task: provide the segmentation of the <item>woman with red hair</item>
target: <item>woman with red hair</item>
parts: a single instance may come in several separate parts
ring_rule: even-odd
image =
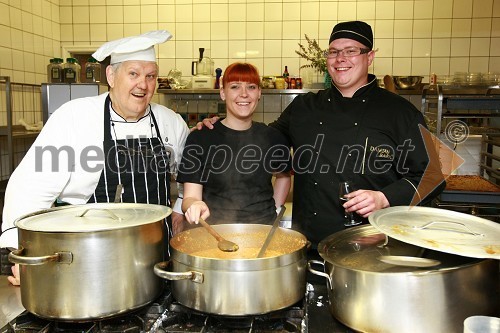
[[[260,77],[256,66],[246,63],[233,63],[227,67],[223,76],[220,91],[221,98],[226,104],[226,117],[215,124],[213,130],[205,128],[189,133],[179,170],[177,181],[184,184],[184,195],[182,208],[189,223],[198,223],[199,217],[208,218],[211,224],[235,223],[271,223],[276,216],[276,209],[284,203],[290,188],[290,180],[291,160],[287,141],[280,132],[264,124],[251,120],[261,96]],[[273,188],[272,176],[276,177]]]

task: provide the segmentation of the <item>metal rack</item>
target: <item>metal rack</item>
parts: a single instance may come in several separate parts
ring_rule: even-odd
[[[490,132],[500,132],[498,128],[491,128],[489,120],[496,117],[500,117],[500,86],[483,87],[477,86],[445,86],[437,84],[435,85],[424,85],[422,92],[422,98],[421,111],[426,118],[430,130],[438,137],[443,131],[443,121],[447,119],[462,119],[466,122],[479,119],[483,120],[481,126],[470,126],[471,134],[482,134]]]
[[[0,90],[2,93],[0,100],[2,104],[0,111],[0,137],[6,137],[7,144],[8,164],[8,174],[12,173],[15,167],[14,148],[14,141],[18,139],[35,138],[39,132],[35,131],[26,131],[23,126],[15,125],[15,122],[19,120],[20,116],[28,118],[29,113],[36,114],[36,116],[26,120],[32,122],[36,120],[42,120],[40,85],[32,84],[11,82],[10,77],[6,76],[0,76]]]
[[[487,179],[491,182],[500,185],[500,136],[499,132],[494,134],[483,134],[481,143],[480,164],[480,175]]]

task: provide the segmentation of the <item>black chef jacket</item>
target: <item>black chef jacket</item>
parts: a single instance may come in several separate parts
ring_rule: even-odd
[[[333,233],[344,229],[344,210],[339,199],[339,181],[352,180],[358,189],[378,190],[384,193],[391,206],[406,205],[410,204],[429,161],[418,124],[425,126],[423,115],[409,101],[378,86],[374,75],[369,75],[369,83],[358,89],[352,98],[345,98],[335,86],[329,89],[297,96],[276,121],[270,124],[285,134],[294,150],[294,171],[293,228],[305,234],[315,248],[319,241]],[[427,199],[440,193],[445,185],[444,181]]]

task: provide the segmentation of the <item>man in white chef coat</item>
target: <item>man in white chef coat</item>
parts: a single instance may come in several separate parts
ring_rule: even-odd
[[[107,80],[110,88],[109,92],[93,97],[76,99],[66,103],[53,113],[30,149],[10,178],[6,190],[0,247],[18,248],[17,229],[13,222],[23,215],[52,207],[56,201],[74,205],[98,202],[122,202],[170,205],[170,181],[175,172],[175,166],[180,160],[185,141],[189,130],[184,120],[172,110],[150,102],[155,92],[158,70],[154,45],[165,42],[173,36],[164,29],[105,43],[92,56],[100,62],[110,55],[110,64],[106,69]],[[172,235],[172,225],[182,225],[183,217],[181,209],[181,200],[177,200],[172,217],[172,224],[166,223],[167,233]],[[19,285],[18,266],[13,267],[14,276],[8,279],[13,284]]]

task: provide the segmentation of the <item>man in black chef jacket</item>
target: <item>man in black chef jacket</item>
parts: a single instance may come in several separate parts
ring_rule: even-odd
[[[365,21],[340,22],[334,27],[329,39],[329,50],[325,53],[328,72],[332,78],[332,88],[297,96],[276,121],[270,124],[286,135],[294,149],[294,175],[293,226],[305,234],[315,249],[321,240],[331,234],[344,229],[345,211],[354,212],[363,218],[364,222],[370,214],[386,207],[426,202],[444,190],[445,182],[440,170],[434,170],[433,187],[425,194],[417,191],[430,160],[429,155],[434,159],[433,167],[440,164],[435,150],[427,151],[420,130],[426,127],[423,116],[409,101],[378,86],[376,77],[367,72],[375,57],[372,29]],[[359,190],[349,195],[349,200],[342,205],[339,198],[339,183],[343,181],[352,181]]]

